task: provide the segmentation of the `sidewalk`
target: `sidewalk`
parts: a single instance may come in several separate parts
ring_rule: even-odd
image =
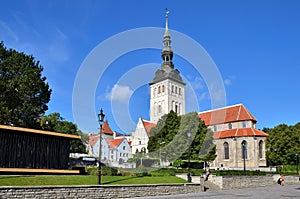
[[[295,198],[300,198],[300,185],[290,185],[282,186],[278,185],[274,185],[272,186],[262,187],[242,189],[223,190],[208,192],[203,192],[188,194],[171,195],[165,196],[142,197],[136,198],[137,199],[166,199],[170,198],[175,199],[197,199],[201,198],[214,199],[238,199],[242,198],[253,199],[271,199],[269,198],[276,199]]]

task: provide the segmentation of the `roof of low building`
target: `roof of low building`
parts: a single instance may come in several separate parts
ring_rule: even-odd
[[[213,134],[213,138],[216,139],[232,138],[235,137],[267,137],[268,135],[268,134],[261,131],[257,129],[253,128],[236,128],[238,129],[233,129],[221,131],[215,132]]]
[[[103,123],[102,128],[102,133],[104,134],[113,135],[113,132],[110,127],[107,120]]]
[[[93,147],[97,142],[99,138],[99,134],[95,135],[91,135],[89,138],[89,145]]]
[[[148,135],[150,138],[150,132],[152,128],[156,126],[156,124],[154,123],[149,122],[151,121],[147,121],[142,119],[143,124]]]
[[[234,122],[239,121],[246,121],[250,120],[254,122],[258,122],[257,121],[253,115],[249,112],[243,104],[236,104],[238,105],[229,106],[217,109],[201,112],[199,113],[199,117],[205,122],[206,126],[209,126],[219,124]]]
[[[54,136],[67,138],[72,139],[80,139],[81,137],[79,136],[70,134],[62,133],[55,132],[42,130],[33,129],[21,127],[10,126],[6,125],[0,125],[0,130],[3,129],[3,130],[12,131],[20,132],[25,133],[37,134],[41,134],[45,136]],[[0,131],[3,132],[5,131]]]
[[[122,138],[118,138],[111,140],[107,140],[107,142],[110,148],[115,148],[119,146],[125,138],[123,136]]]

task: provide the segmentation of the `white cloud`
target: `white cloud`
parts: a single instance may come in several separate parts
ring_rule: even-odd
[[[224,80],[224,84],[227,86],[230,86],[235,78],[234,76],[230,76]]]
[[[123,103],[127,103],[129,101],[131,94],[132,96],[133,91],[127,86],[123,86],[116,84],[115,84],[113,88],[112,88],[110,92],[109,92],[105,95],[105,99],[109,100],[113,100],[118,101]]]

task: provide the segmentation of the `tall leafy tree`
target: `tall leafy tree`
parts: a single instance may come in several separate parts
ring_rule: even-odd
[[[300,124],[298,123],[299,124],[289,126],[285,124],[281,124],[273,128],[264,128],[263,131],[264,131],[269,134],[269,135],[266,140],[266,155],[268,160],[270,164],[275,165],[276,163],[279,165],[287,165],[289,164],[294,165],[296,162],[296,158],[295,154],[300,152]]]
[[[40,125],[41,125],[42,129],[50,131],[53,131],[61,133],[76,135],[83,137],[83,140],[71,140],[70,144],[71,146],[71,152],[85,153],[86,151],[85,147],[83,142],[87,142],[88,136],[79,130],[78,131],[77,125],[71,122],[66,121],[63,117],[61,117],[59,113],[52,113],[48,115],[43,117],[42,117]]]
[[[211,154],[215,152],[215,148],[212,142],[212,131],[210,135],[209,132],[203,121],[201,120],[196,112],[193,112],[182,116],[178,116],[175,112],[171,111],[170,113],[165,115],[158,123],[156,127],[152,128],[150,132],[151,136],[148,143],[148,149],[151,155],[158,158],[162,153],[164,159],[172,162],[178,159],[188,159],[188,154],[189,146],[190,144],[191,159],[197,160],[201,159],[205,161],[210,161],[216,158]]]
[[[33,56],[24,54],[11,49],[7,50],[2,41],[0,44],[0,124],[14,125],[19,126],[33,128],[38,128],[38,123],[36,122],[45,112],[48,108],[47,104],[50,100],[51,90],[46,80],[46,77],[42,76],[43,67],[40,65],[39,61],[36,61]]]

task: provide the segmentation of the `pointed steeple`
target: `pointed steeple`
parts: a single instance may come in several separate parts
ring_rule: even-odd
[[[174,68],[174,66],[172,62],[173,54],[173,52],[171,48],[171,38],[169,33],[168,24],[169,11],[166,8],[166,18],[165,31],[163,41],[164,46],[162,52],[163,65],[170,66],[168,67]]]
[[[179,71],[176,69],[174,69],[174,65],[172,60],[173,58],[173,52],[171,46],[171,37],[169,31],[169,20],[168,22],[169,16],[169,12],[166,8],[166,16],[165,30],[163,38],[163,48],[161,54],[162,59],[163,61],[161,65],[161,68],[156,71],[155,76],[153,80],[150,84],[151,85],[164,80],[167,79],[171,79],[184,85],[186,84],[183,81]]]

